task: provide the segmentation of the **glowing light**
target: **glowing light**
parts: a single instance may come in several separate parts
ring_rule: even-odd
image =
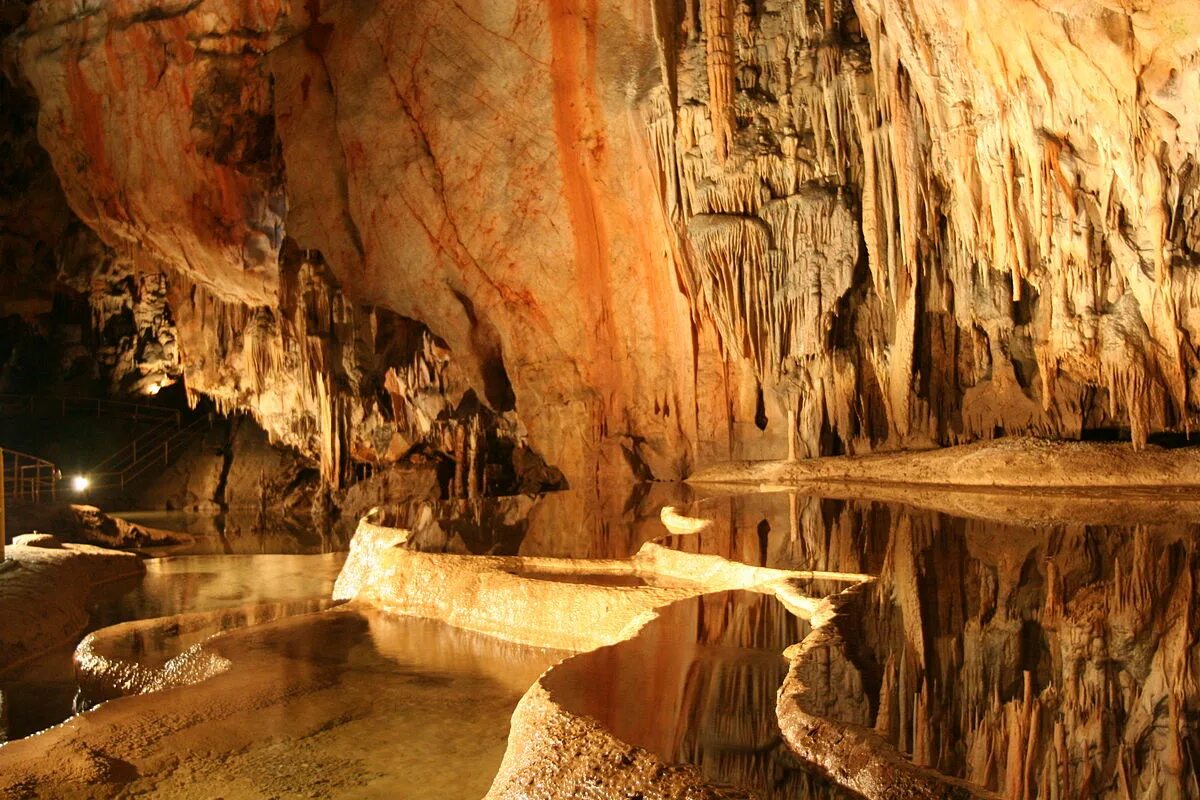
[[[71,483],[73,490],[77,492],[83,492],[87,490],[90,485],[90,479],[82,475],[77,475],[72,478]]]
[[[694,534],[703,531],[711,525],[711,520],[680,515],[673,506],[663,506],[660,512],[660,519],[670,533],[678,535]]]
[[[145,385],[141,390],[144,395],[151,396],[157,395],[160,391],[174,384],[175,380],[168,376],[164,375],[160,375],[157,379]]]

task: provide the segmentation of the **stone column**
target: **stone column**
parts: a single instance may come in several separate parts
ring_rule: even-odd
[[[6,477],[4,469],[4,451],[0,448],[0,564],[5,560],[6,522],[6,507],[5,503]]]
[[[788,446],[787,457],[787,462],[795,462],[797,459],[796,436],[797,415],[795,405],[796,401],[789,397],[789,406],[787,414],[787,442]]]

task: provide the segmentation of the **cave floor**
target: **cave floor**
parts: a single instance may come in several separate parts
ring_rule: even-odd
[[[407,524],[400,508],[390,518],[398,527],[361,526],[332,593],[349,604],[229,631],[203,641],[200,649],[219,667],[199,683],[113,700],[45,732],[0,747],[0,794],[39,797],[373,797],[890,797],[895,785],[909,786],[908,796],[1200,797],[1196,758],[1200,751],[1200,606],[1194,599],[1200,565],[1197,521],[1186,493],[1027,491],[810,482],[798,488],[650,485],[595,505],[572,495],[485,503],[431,525]],[[190,576],[171,584],[207,608],[272,599],[260,587],[299,581],[320,558],[324,598],[342,556],[298,556],[269,579],[223,574],[222,557],[187,556],[162,562]]]

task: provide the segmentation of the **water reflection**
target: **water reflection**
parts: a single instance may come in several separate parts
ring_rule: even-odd
[[[619,740],[646,749],[668,763],[694,764],[712,784],[723,784],[763,798],[805,798],[848,797],[804,768],[784,744],[775,715],[776,694],[788,669],[782,650],[806,636],[807,626],[788,613],[774,597],[743,592],[722,592],[678,602],[666,608],[633,639],[578,656],[553,669],[543,681],[553,700],[572,713],[592,717]]]
[[[379,524],[412,530],[411,545],[421,551],[481,555],[513,555],[589,559],[620,559],[632,557],[643,543],[659,538],[664,532],[658,515],[663,505],[692,503],[699,495],[687,484],[643,483],[609,487],[601,494],[573,490],[542,494],[446,501],[417,500],[392,502],[380,508]]]
[[[309,519],[264,512],[254,508],[235,507],[218,514],[183,511],[122,511],[117,515],[132,523],[148,527],[186,533],[193,537],[193,541],[186,544],[155,548],[145,548],[145,552],[155,555],[314,554],[346,550],[346,540],[315,527]]]
[[[1104,510],[1118,507],[1118,498],[1028,497],[1018,525],[994,517],[991,510],[1008,508],[1014,498],[940,498],[922,489],[921,505],[971,507],[974,518],[955,517],[932,509],[862,498],[836,499],[792,493],[727,496],[706,499],[689,512],[714,520],[703,533],[664,540],[674,547],[773,566],[867,573],[877,576],[837,622],[848,645],[846,656],[859,671],[865,697],[831,694],[823,699],[827,715],[877,732],[912,761],[1012,797],[1200,797],[1200,606],[1195,599],[1200,560],[1199,529],[1187,516],[1171,525],[1142,498],[1120,505],[1119,524],[1102,524]],[[1049,509],[1047,524],[1028,523],[1042,506]],[[1140,510],[1152,511],[1152,523],[1130,524]]]
[[[192,556],[146,560],[145,575],[102,587],[92,610],[89,631],[123,622],[258,603],[279,603],[310,598],[328,598],[345,557],[344,552],[311,556],[281,555],[249,556]],[[72,658],[77,644],[73,641],[0,675],[0,690],[4,693],[6,718],[5,735],[8,740],[24,737],[63,721],[75,713],[78,687]]]
[[[232,797],[477,798],[485,794],[504,754],[510,715],[524,690],[563,654],[509,644],[426,620],[390,616],[359,607],[303,616],[230,634],[213,642],[213,650],[234,664],[230,671],[197,685],[113,701],[92,716],[88,727],[64,730],[55,737],[55,764],[45,758],[39,736],[0,748],[0,795],[34,785],[41,797],[102,797],[149,794],[159,797]],[[70,783],[68,777],[90,771],[93,777],[85,784]],[[123,768],[96,772],[96,760]]]
[[[1197,650],[1197,503],[1186,497],[1035,495],[953,492],[883,487],[823,487],[820,495],[800,492],[745,493],[655,483],[597,498],[569,491],[545,496],[395,505],[386,510],[389,523],[414,529],[414,547],[433,552],[511,554],[585,558],[627,558],[647,541],[763,567],[869,573],[878,577],[842,620],[864,696],[823,698],[828,715],[875,731],[911,760],[1013,797],[1200,796],[1195,776],[1200,749],[1200,654]],[[722,760],[693,744],[713,734],[705,712],[675,708],[674,744],[652,741],[654,753],[692,763]],[[657,514],[664,504],[713,522],[700,533],[666,537]],[[637,739],[637,718],[647,706],[622,692],[604,719]],[[813,585],[809,593],[834,592],[840,587]],[[610,716],[628,711],[635,719],[627,724]]]
[[[345,552],[315,555],[199,555],[146,560],[146,572],[138,586],[97,607],[95,618],[100,626],[116,622],[260,603],[270,603],[317,597],[328,598],[345,557]]]
[[[757,566],[875,575],[836,620],[855,679],[822,687],[821,714],[874,732],[903,757],[1013,798],[1200,797],[1200,604],[1195,600],[1200,568],[1196,503],[1188,498],[1028,496],[882,488],[821,488],[822,495],[797,492],[747,493],[655,484],[596,498],[577,493],[445,502],[398,502],[384,510],[384,523],[413,529],[413,546],[429,552],[627,559],[648,541]],[[289,621],[261,639],[239,639],[240,658],[298,693],[294,705],[232,737],[250,755],[232,757],[240,774],[276,781],[282,793],[312,789],[284,766],[288,752],[334,774],[346,797],[402,790],[390,777],[408,748],[432,756],[464,712],[463,695],[504,696],[492,721],[466,719],[464,730],[498,750],[454,743],[471,777],[485,787],[504,740],[484,734],[490,724],[506,731],[507,711],[548,661],[490,649],[485,657],[454,645],[462,631],[362,613],[302,628]],[[804,772],[783,745],[775,718],[775,693],[788,666],[781,651],[808,631],[772,597],[738,593],[708,596],[675,604],[635,639],[581,656],[551,673],[548,686],[571,711],[597,719],[613,734],[670,762],[695,764],[711,780],[758,792],[762,797],[819,796],[833,790]],[[115,615],[157,614],[279,600],[293,590],[325,594],[338,566],[335,557],[277,565],[202,556],[163,562],[146,577],[147,593]],[[696,534],[668,536],[658,518],[664,504],[713,523]],[[376,694],[398,703],[406,692],[430,701],[421,712],[394,705],[387,720],[366,708]],[[639,580],[587,573],[527,577],[637,587]],[[208,703],[256,690],[243,676],[212,688]],[[223,783],[203,766],[206,791],[232,795],[249,784]],[[224,760],[237,751],[213,738],[199,759]],[[803,587],[807,594],[828,595],[845,587],[825,582]],[[442,791],[457,796],[430,771],[424,780]],[[359,719],[387,730],[376,737]]]

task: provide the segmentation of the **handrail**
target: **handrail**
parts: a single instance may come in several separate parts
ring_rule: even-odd
[[[202,416],[150,445],[143,445],[141,454],[136,456],[129,464],[120,469],[115,469],[97,473],[89,473],[90,489],[100,490],[118,488],[122,490],[153,467],[169,463],[172,450],[178,451],[185,441],[195,435],[198,429],[208,424],[208,416]]]
[[[88,491],[115,488],[125,489],[128,484],[144,474],[153,466],[168,463],[173,449],[177,451],[184,440],[193,435],[198,427],[207,421],[207,416],[202,416],[184,425],[181,411],[141,402],[86,397],[27,395],[0,393],[0,409],[17,405],[32,416],[93,414],[97,417],[117,417],[138,422],[153,423],[152,427],[134,438],[130,442],[82,473],[88,480]],[[36,502],[46,493],[55,498],[61,474],[54,464],[38,457],[21,453],[28,463],[13,462],[12,497],[28,497]],[[39,461],[42,467],[32,466]]]
[[[172,449],[178,451],[182,443],[194,436],[198,429],[204,426],[209,422],[206,418],[200,418],[176,432],[172,437],[162,443],[164,464],[169,462],[169,454]],[[158,464],[156,456],[150,456],[142,460],[143,467],[137,468],[132,467],[133,473],[124,477],[126,482],[138,479],[148,470]]]
[[[169,435],[174,430],[178,430],[179,421],[172,419],[160,423],[149,430],[136,437],[128,444],[111,454],[99,463],[92,465],[88,472],[117,472],[129,465],[123,464],[127,458],[131,464],[137,461],[137,452],[139,448],[148,449],[154,445],[155,441]]]
[[[95,410],[97,416],[101,416],[104,409],[119,409],[121,414],[136,419],[144,417],[164,419],[168,418],[179,419],[179,411],[142,401],[131,401],[79,396],[30,395],[11,393],[0,393],[0,404],[18,403],[28,407],[30,415],[34,415],[57,412],[60,416],[65,416],[69,407],[88,411]]]
[[[39,503],[44,493],[54,500],[57,496],[57,484],[60,477],[60,472],[54,463],[36,456],[7,448],[0,448],[0,493],[7,497],[30,500]]]
[[[6,455],[10,455],[29,460],[41,462],[48,465],[53,466],[53,462],[43,458],[7,447],[0,447],[0,451]]]

